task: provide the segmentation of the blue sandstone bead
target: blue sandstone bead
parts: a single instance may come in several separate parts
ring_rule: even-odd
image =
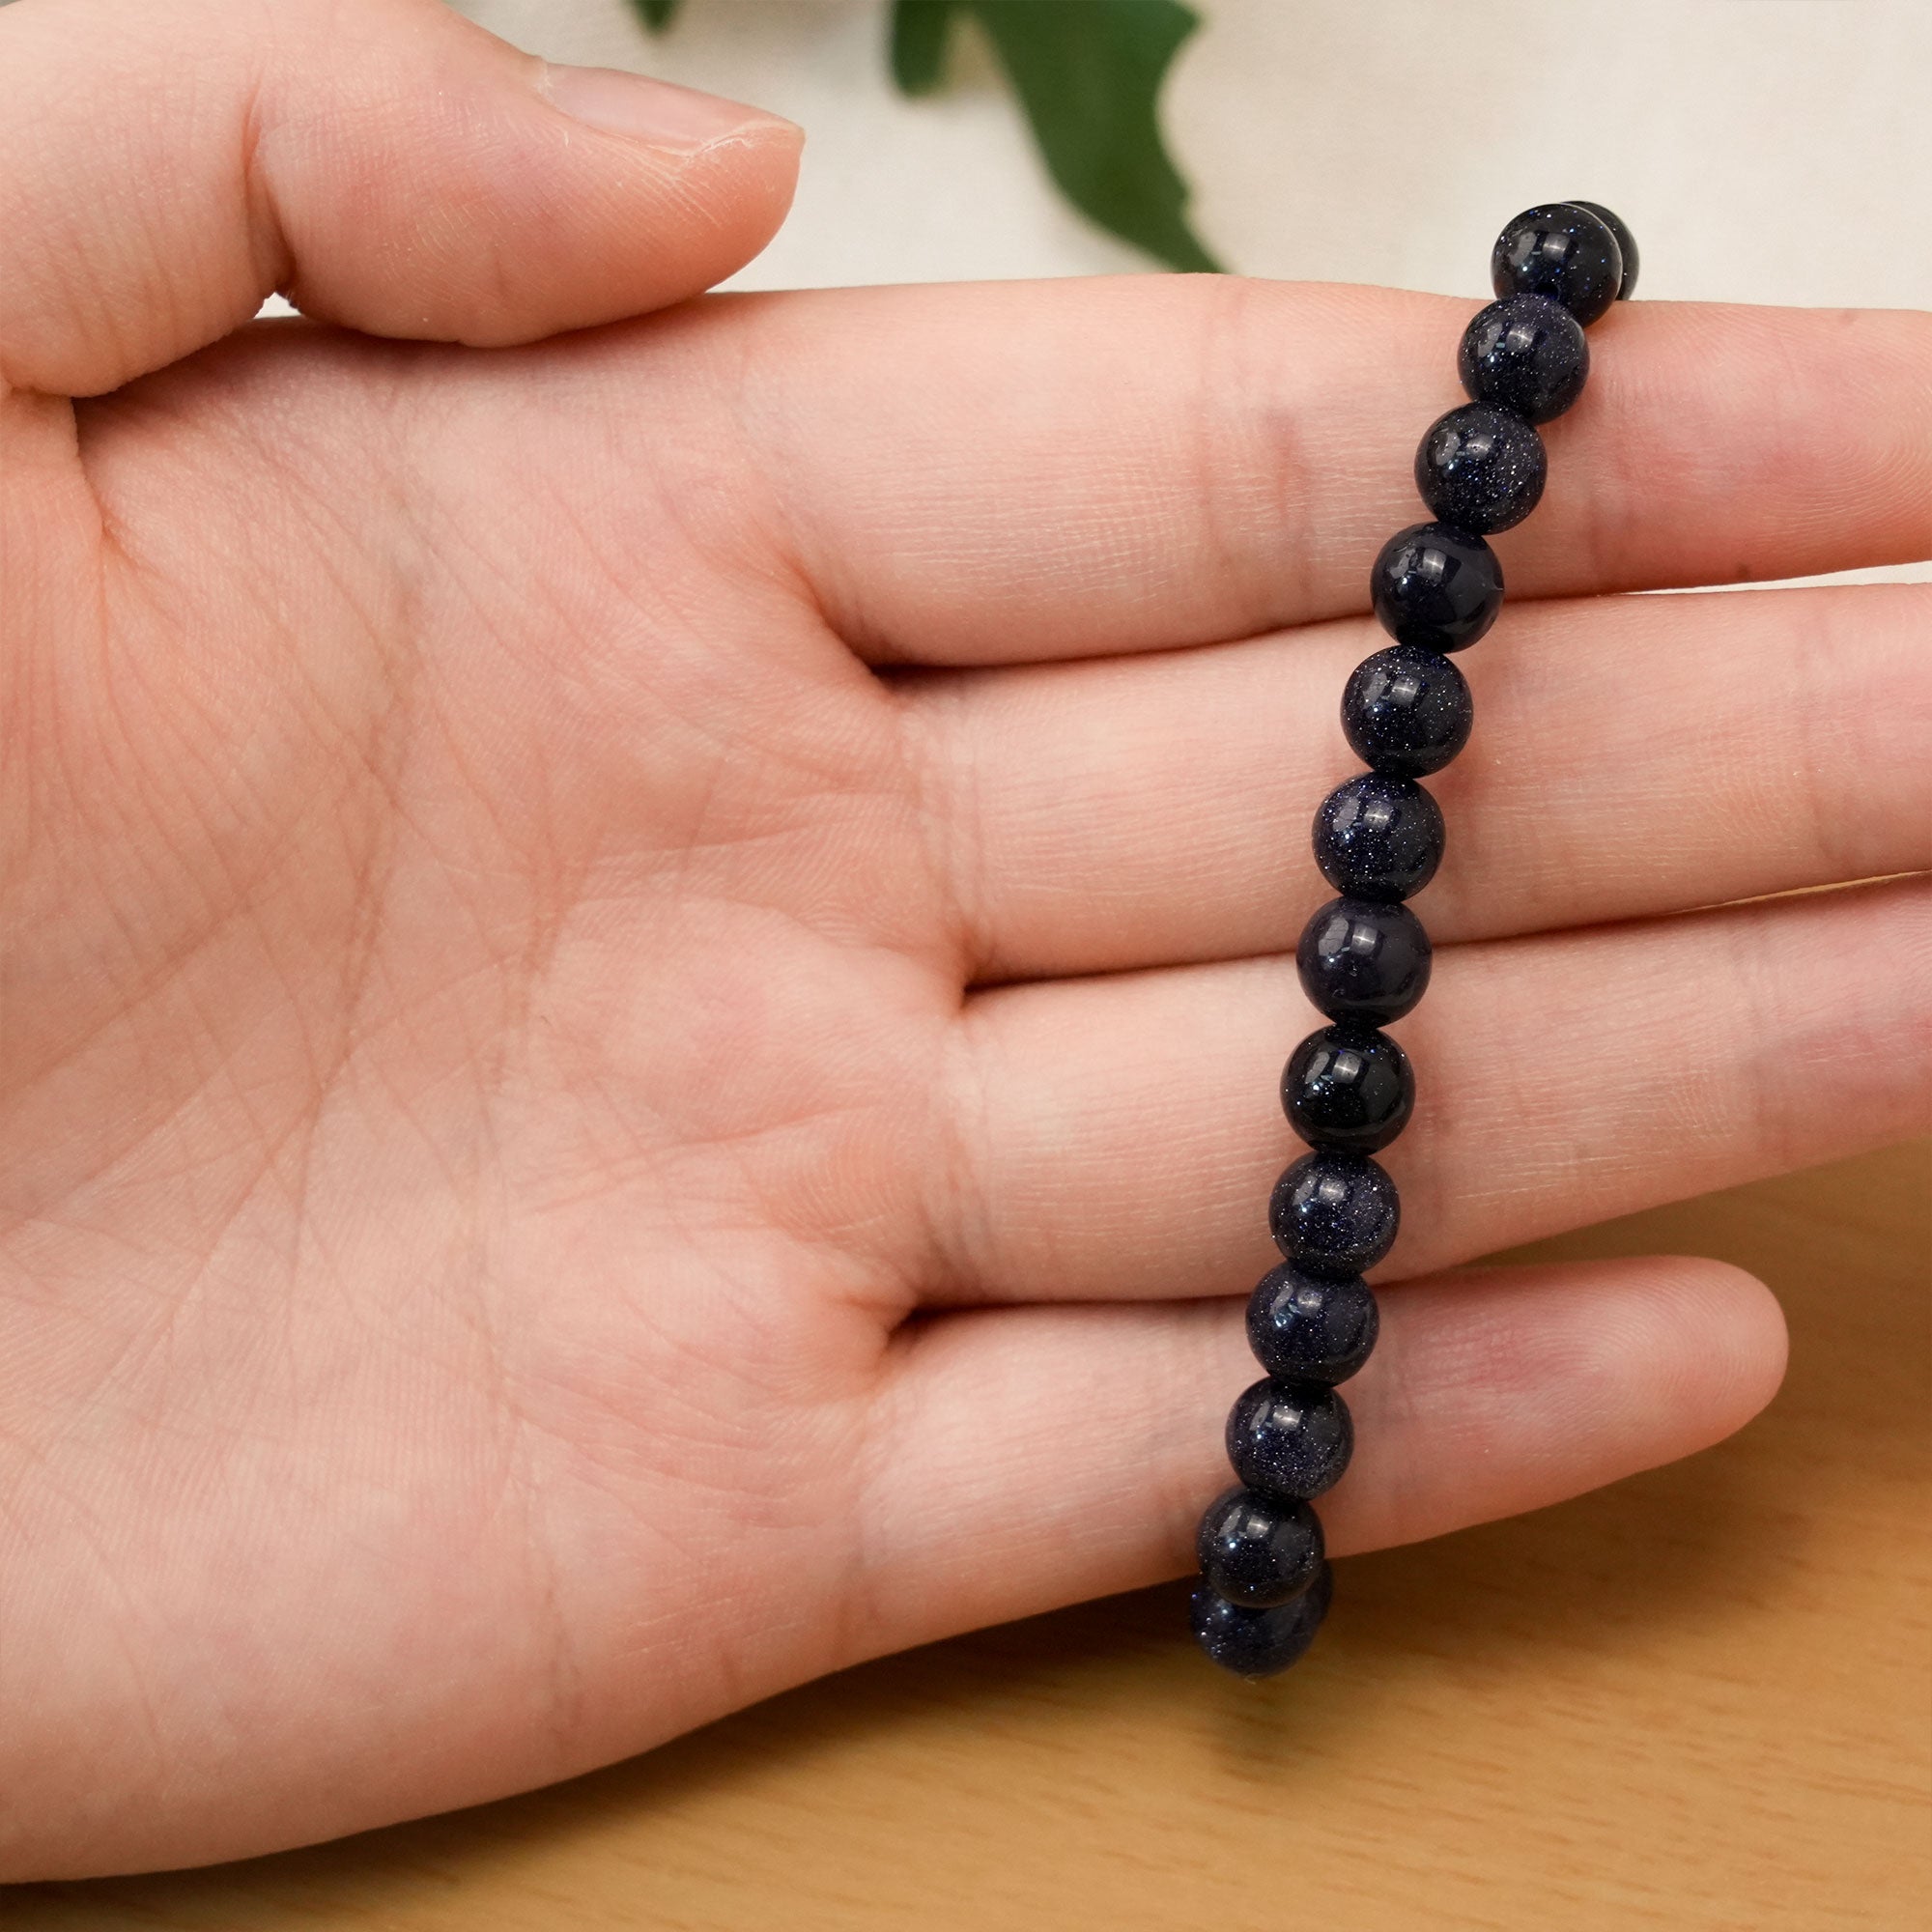
[[[1279,1178],[1270,1196],[1268,1214],[1271,1234],[1282,1253],[1305,1272],[1338,1278],[1365,1273],[1386,1256],[1395,1239],[1400,1220],[1399,1198],[1394,1183],[1377,1162],[1365,1154],[1319,1149],[1292,1164]]]
[[[1372,1153],[1390,1144],[1402,1131],[1412,1112],[1415,1081],[1406,1056],[1394,1039],[1377,1030],[1351,1022],[1332,1025],[1307,1037],[1294,1050],[1282,1074],[1281,1096],[1285,1113],[1295,1132],[1311,1145]]]
[[[1503,602],[1504,582],[1499,559],[1481,536],[1437,523],[1425,523],[1400,530],[1383,545],[1371,571],[1372,605],[1382,627],[1399,641],[1446,653],[1476,642],[1492,625]]]
[[[1547,296],[1562,303],[1586,327],[1609,309],[1624,281],[1624,264],[1616,234],[1598,214],[1577,203],[1554,203],[1529,209],[1512,219],[1499,234],[1492,255],[1492,282],[1498,298],[1526,293]]]
[[[1329,1489],[1345,1472],[1352,1448],[1352,1425],[1345,1401],[1328,1386],[1264,1379],[1252,1385],[1237,1399],[1228,1420],[1226,1438],[1230,1461],[1240,1483],[1266,1495],[1309,1500]]]
[[[1257,1359],[1272,1378],[1334,1385],[1352,1377],[1368,1360],[1378,1335],[1378,1310],[1374,1293],[1358,1277],[1325,1280],[1284,1263],[1264,1276],[1251,1294],[1246,1315],[1247,1337]]]
[[[1518,295],[1492,303],[1475,317],[1463,334],[1459,354],[1459,371],[1464,390],[1474,400],[1515,412],[1532,423],[1542,423],[1564,413],[1583,392],[1589,366],[1589,352],[1581,325],[1559,303],[1542,295]]]
[[[1445,829],[1442,814],[1433,796],[1411,779],[1371,772],[1343,782],[1318,808],[1313,832],[1315,858],[1325,878],[1343,895],[1375,900],[1404,900],[1422,889],[1435,873],[1444,850]]]
[[[1229,1602],[1205,1584],[1194,1591],[1191,1606],[1192,1629],[1198,1645],[1211,1661],[1236,1675],[1251,1679],[1276,1674],[1295,1662],[1307,1650],[1327,1612],[1332,1597],[1332,1572],[1324,1561],[1311,1585],[1293,1601],[1272,1608],[1253,1608]]]
[[[1473,706],[1468,685],[1455,663],[1435,650],[1398,643],[1371,656],[1351,673],[1342,703],[1342,725],[1351,749],[1375,770],[1415,779],[1446,767],[1463,748],[1472,729]]]
[[[1304,1500],[1268,1497],[1237,1486],[1225,1492],[1206,1512],[1197,1538],[1197,1554],[1205,1582],[1224,1599],[1255,1609],[1286,1603],[1310,1586],[1323,1560],[1323,1541],[1319,1520]]]
[[[1379,1027],[1400,1018],[1419,1002],[1429,982],[1433,951],[1426,932],[1413,913],[1403,905],[1345,896],[1326,903],[1314,914],[1303,930],[1296,950],[1300,981],[1311,1003],[1333,1021],[1355,1020]]]
[[[1593,202],[1573,198],[1569,204],[1594,214],[1607,226],[1618,242],[1622,263],[1622,274],[1615,299],[1630,299],[1634,294],[1637,278],[1639,261],[1637,245],[1630,229],[1611,210]]]
[[[1529,515],[1542,497],[1547,474],[1547,455],[1536,428],[1513,412],[1475,402],[1446,413],[1431,426],[1418,447],[1414,468],[1417,489],[1435,518],[1465,531],[1486,535],[1513,527]]]

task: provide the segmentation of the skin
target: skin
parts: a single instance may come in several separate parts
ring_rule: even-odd
[[[752,112],[704,142],[589,130],[553,105],[541,68],[430,5],[22,0],[0,22],[0,1877],[67,1876],[243,1856],[562,1777],[868,1655],[1177,1573],[1223,1470],[1219,1418],[1248,1378],[1239,1298],[1269,1259],[1259,1204],[1294,1147],[1270,1094],[1284,1052],[1312,1023],[1286,953],[1323,889],[1305,855],[1312,804],[1350,768],[1333,703],[1366,649],[1365,559],[1415,509],[1405,472],[1418,428],[1456,400],[1449,353],[1470,304],[1389,292],[1177,278],[684,301],[762,246],[789,198],[797,132]],[[1477,741],[1439,781],[1450,855],[1417,906],[1439,945],[1435,988],[1402,1032],[1422,1082],[1417,1122],[1388,1156],[1409,1221],[1383,1270],[1384,1343],[1350,1392],[1361,1449],[1322,1514],[1340,1554],[1547,1503],[1715,1441],[1770,1399],[1784,1360],[1776,1305],[1755,1282],[1708,1260],[1444,1271],[1513,1241],[1896,1138],[1926,1123],[1932,1013],[1929,826],[1927,590],[1883,585],[1656,599],[1601,593],[1882,564],[1932,554],[1932,331],[1924,317],[1633,304],[1599,326],[1589,395],[1548,432],[1553,484],[1535,520],[1501,541],[1513,608],[1472,654]],[[246,324],[278,284],[311,320]]]

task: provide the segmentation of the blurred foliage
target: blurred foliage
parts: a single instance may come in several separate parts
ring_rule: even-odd
[[[1199,23],[1198,14],[1176,0],[894,0],[890,63],[895,82],[908,97],[933,94],[945,85],[948,53],[955,21],[968,16],[981,29],[1022,105],[1049,173],[1069,201],[1097,224],[1177,270],[1218,270],[1186,220],[1188,187],[1165,150],[1157,119],[1158,92],[1179,49]],[[660,32],[671,22],[681,0],[630,0],[648,27]]]

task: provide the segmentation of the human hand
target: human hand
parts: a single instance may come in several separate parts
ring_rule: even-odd
[[[319,6],[22,0],[0,17],[0,747],[5,1038],[0,1058],[0,1876],[64,1875],[232,1857],[479,1800],[581,1771],[862,1657],[1178,1573],[1223,1469],[1220,1418],[1248,1378],[1239,1297],[1269,1262],[1263,1204],[1294,1146],[1272,1100],[1279,1063],[1311,1024],[1287,952],[1323,889],[1305,854],[1313,804],[1351,764],[1334,717],[1347,668],[1377,642],[1364,582],[1381,537],[1415,518],[1408,453],[1452,386],[1462,302],[1384,292],[1176,279],[718,298],[639,322],[754,253],[787,199],[796,142],[785,126],[654,99],[659,138],[588,129],[544,99],[542,70],[420,0]],[[1402,1030],[1421,1085],[1416,1122],[1386,1157],[1406,1205],[1376,1359],[1349,1389],[1360,1448],[1321,1515],[1340,1554],[1543,1504],[1714,1441],[1769,1399],[1783,1362],[1776,1304],[1734,1269],[1684,1259],[1429,1276],[1514,1241],[1904,1135],[1927,1113],[1927,899],[1914,882],[1697,911],[1928,865],[1926,589],[1890,586],[1640,599],[1597,593],[1878,564],[1932,551],[1932,331],[1924,318],[1636,304],[1602,324],[1589,394],[1550,431],[1552,487],[1532,523],[1499,542],[1515,601],[1466,668],[1477,736],[1438,781],[1452,842],[1420,909],[1439,947],[1431,997]],[[326,321],[240,326],[277,283]]]

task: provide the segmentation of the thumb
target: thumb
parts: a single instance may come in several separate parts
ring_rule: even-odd
[[[790,201],[802,135],[790,123],[739,104],[617,71],[553,67],[516,50],[431,0],[26,0],[0,9],[0,385],[70,395],[102,392],[229,332],[279,288],[308,314],[384,335],[502,345],[646,311],[700,291],[751,259],[773,235]]]

